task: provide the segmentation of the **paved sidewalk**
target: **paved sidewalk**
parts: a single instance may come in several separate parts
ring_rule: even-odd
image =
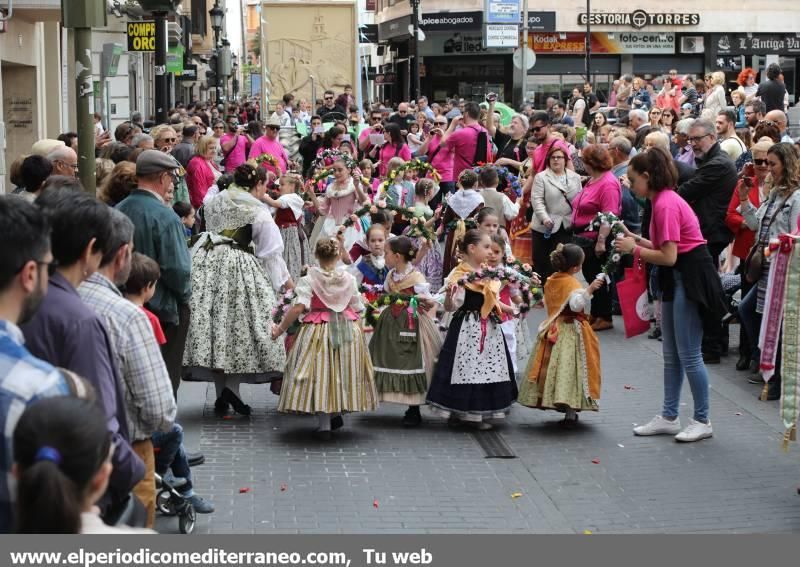
[[[735,355],[710,368],[712,376],[711,415],[715,438],[684,446],[667,437],[636,438],[631,431],[634,423],[643,423],[660,411],[662,362],[659,342],[641,337],[626,341],[621,328],[601,334],[604,379],[599,414],[583,414],[575,431],[559,427],[560,414],[517,407],[507,423],[495,429],[518,458],[488,460],[470,429],[448,427],[443,420],[428,417],[421,428],[407,430],[399,424],[404,408],[386,405],[374,414],[346,416],[346,426],[330,444],[319,444],[310,438],[316,419],[276,413],[277,398],[264,386],[242,386],[242,395],[255,408],[252,418],[220,419],[213,415],[214,389],[211,384],[183,384],[180,393],[180,420],[186,431],[189,449],[203,451],[207,464],[194,469],[197,494],[213,499],[217,513],[199,517],[198,533],[446,533],[533,532],[537,533],[702,532],[800,532],[800,499],[795,492],[800,480],[800,447],[792,446],[788,454],[781,450],[782,429],[778,415],[778,402],[760,402],[755,398],[761,388],[746,383],[746,373],[734,371]],[[157,529],[177,533],[177,519],[158,518]],[[691,395],[686,385],[681,409],[684,420],[691,416]],[[534,310],[532,317],[537,323],[543,312]]]

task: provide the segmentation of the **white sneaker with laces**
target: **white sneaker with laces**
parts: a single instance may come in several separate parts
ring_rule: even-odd
[[[712,437],[713,433],[710,421],[708,423],[704,423],[690,419],[688,426],[675,436],[676,441],[683,442],[693,442]]]
[[[636,436],[645,436],[662,435],[666,434],[673,435],[678,434],[681,430],[680,419],[676,418],[671,421],[666,419],[660,415],[656,415],[651,421],[646,424],[634,427],[633,431]]]

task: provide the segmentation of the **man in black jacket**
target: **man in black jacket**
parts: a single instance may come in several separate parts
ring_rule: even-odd
[[[720,147],[716,137],[715,125],[707,120],[697,119],[689,130],[689,142],[693,149],[697,168],[693,177],[678,186],[678,192],[691,206],[697,215],[703,236],[707,241],[715,266],[719,266],[719,256],[732,239],[732,235],[725,224],[727,209],[737,182],[737,174],[734,162],[730,158]],[[703,353],[705,363],[719,363],[722,352],[727,350],[723,340],[721,321],[705,321],[704,326]]]
[[[323,133],[319,130],[322,126],[322,121],[319,116],[315,115],[310,118],[310,134],[301,139],[299,147],[299,152],[303,159],[302,173],[304,177],[308,176],[312,163],[315,159],[318,151],[322,144],[323,138]]]

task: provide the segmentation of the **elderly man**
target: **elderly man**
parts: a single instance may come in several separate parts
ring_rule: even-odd
[[[137,188],[127,197],[117,205],[117,209],[130,218],[135,226],[134,243],[136,250],[150,257],[159,264],[161,275],[155,293],[148,306],[157,316],[162,324],[167,341],[161,349],[172,383],[173,393],[176,397],[181,378],[183,353],[187,335],[190,315],[189,302],[191,294],[191,262],[182,223],[165,201],[165,197],[173,191],[179,165],[171,156],[156,150],[147,150],[141,153],[136,164]]]
[[[197,126],[193,125],[188,125],[183,127],[182,132],[182,138],[178,144],[172,149],[172,154],[184,169],[186,168],[190,159],[194,156],[195,150],[195,145],[200,136],[200,132]]]
[[[134,225],[122,212],[112,209],[112,231],[109,246],[101,261],[99,269],[77,288],[81,299],[101,317],[108,331],[116,364],[123,378],[129,431],[133,450],[145,463],[145,476],[132,490],[147,509],[147,527],[153,527],[156,506],[155,463],[151,435],[157,431],[169,431],[175,419],[177,408],[172,392],[170,379],[149,321],[145,312],[123,297],[118,288],[125,284],[130,273],[134,231]]]
[[[608,143],[608,150],[613,162],[612,173],[622,182],[627,175],[628,166],[632,149],[632,145],[630,141],[623,136],[616,136]],[[634,233],[639,235],[641,228],[640,207],[633,194],[630,188],[621,182],[622,194],[622,219],[626,227]]]
[[[47,159],[52,163],[53,167],[51,175],[60,175],[73,178],[77,177],[78,169],[78,156],[73,148],[66,146],[62,146],[56,148],[47,154]]]
[[[786,114],[781,110],[772,110],[766,113],[765,120],[767,121],[771,121],[775,123],[781,135],[781,142],[793,144],[794,140],[788,135],[788,120]]]
[[[148,134],[140,133],[133,136],[131,144],[134,148],[139,148],[145,150],[150,150],[154,149],[154,140],[152,136]]]
[[[633,145],[636,150],[641,150],[644,145],[645,137],[650,133],[651,127],[648,118],[647,112],[641,109],[634,109],[629,112],[629,121],[630,127],[636,132],[636,137]]]
[[[697,119],[690,128],[688,140],[693,149],[697,166],[694,176],[679,185],[678,192],[691,206],[697,215],[703,236],[706,240],[715,266],[719,266],[719,255],[730,242],[732,235],[725,223],[727,209],[737,182],[737,173],[734,163],[722,149],[716,138],[716,126],[707,120]],[[703,357],[705,362],[718,364],[726,345],[722,345],[722,330],[721,321],[704,321]]]
[[[674,160],[690,165],[695,168],[695,160],[693,150],[688,140],[689,136],[689,132],[695,120],[692,118],[683,118],[675,124],[675,141],[678,147],[678,152]]]

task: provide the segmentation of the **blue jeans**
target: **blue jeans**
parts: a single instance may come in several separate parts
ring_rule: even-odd
[[[155,451],[155,471],[162,477],[170,467],[175,477],[187,479],[187,484],[180,489],[182,493],[192,495],[192,475],[183,443],[184,436],[182,427],[178,423],[174,423],[170,431],[166,432],[157,432],[152,435],[152,440]]]
[[[703,327],[698,305],[688,298],[679,271],[673,270],[675,285],[674,297],[672,301],[662,303],[662,324],[664,368],[664,403],[662,413],[663,417],[673,418],[678,416],[681,389],[685,371],[691,389],[694,402],[694,417],[696,421],[707,422],[709,410],[709,383],[708,374],[703,361],[701,350]]]

